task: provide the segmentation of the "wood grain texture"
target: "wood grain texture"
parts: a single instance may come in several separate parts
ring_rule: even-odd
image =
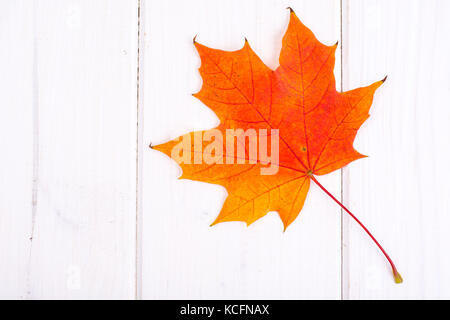
[[[351,220],[348,224],[346,242],[346,266],[345,297],[352,299],[391,299],[398,298],[417,299],[450,298],[450,234],[447,230],[450,223],[450,209],[448,197],[450,191],[448,163],[450,138],[448,95],[450,91],[450,62],[448,58],[450,23],[448,17],[450,3],[444,0],[426,1],[363,1],[344,1],[344,85],[346,89],[362,84],[368,84],[387,75],[388,79],[376,95],[370,118],[360,131],[356,141],[356,147],[371,157],[357,162],[346,170],[344,180],[346,187],[344,192],[347,203],[375,234],[394,259],[405,281],[401,286],[393,283],[387,263],[376,248]]]
[[[33,8],[28,1],[17,1],[13,2],[2,2],[0,13],[0,41],[2,45],[0,52],[0,67],[2,80],[0,87],[0,194],[0,299],[12,299],[25,298],[27,289],[27,273],[29,262],[31,219],[33,208],[32,204],[33,180],[33,132],[35,117],[35,90],[33,86],[34,72],[33,27]]]
[[[16,5],[8,5],[12,12],[7,21],[1,21],[13,33],[8,35],[9,46],[2,50],[2,64],[9,62],[7,75],[12,79],[6,88],[9,92],[2,96],[2,122],[11,122],[2,138],[12,135],[12,141],[6,141],[7,161],[17,163],[2,164],[2,170],[8,170],[6,177],[2,176],[2,194],[11,195],[6,203],[6,219],[2,211],[2,227],[11,229],[0,240],[7,249],[6,254],[13,259],[2,259],[1,279],[9,285],[0,289],[5,296],[25,296],[29,298],[134,298],[135,280],[136,147],[137,2],[133,1],[29,1]],[[35,142],[34,156],[35,182],[33,189],[31,184],[32,174],[30,159],[33,155],[33,138]],[[30,255],[29,263],[24,273],[22,261]],[[13,274],[3,273],[4,260],[8,260],[6,267]],[[37,196],[31,209],[32,189]],[[31,244],[25,243],[32,233],[33,237]],[[34,24],[29,27],[27,20]],[[25,291],[23,281],[27,281]]]
[[[217,215],[227,193],[221,186],[176,179],[180,173],[176,164],[157,151],[148,149],[144,152],[143,187],[143,298],[274,298],[323,298],[340,299],[340,210],[315,185],[310,189],[303,212],[284,234],[281,221],[276,213],[271,213],[247,228],[244,223],[234,222],[208,227]],[[200,61],[191,40],[198,32],[197,41],[208,46],[233,51],[243,45],[245,36],[254,50],[270,68],[277,67],[282,36],[287,26],[289,15],[288,6],[292,6],[304,23],[312,29],[320,40],[329,45],[339,40],[339,1],[200,1],[145,1],[143,12],[144,42],[143,72],[144,140],[157,144],[193,130],[213,128],[219,121],[205,105],[190,96],[202,86],[198,69]],[[340,174],[336,173],[320,179],[336,195],[340,195]]]

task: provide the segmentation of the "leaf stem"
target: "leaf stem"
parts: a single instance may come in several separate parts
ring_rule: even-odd
[[[323,186],[322,186],[312,174],[309,174],[310,178],[330,197],[339,205],[359,224],[375,243],[382,252],[390,264],[391,266],[395,282],[398,283],[402,283],[403,281],[401,276],[397,270],[394,263],[384,249],[370,232],[359,219],[338,200]]]

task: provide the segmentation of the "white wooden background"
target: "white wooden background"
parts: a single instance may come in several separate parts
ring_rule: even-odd
[[[197,0],[93,0],[0,0],[0,298],[19,299],[85,298],[120,299],[208,298],[341,299],[450,298],[450,171],[448,163],[450,154],[450,62],[449,58],[450,2],[446,0],[291,0],[229,0],[225,1]],[[372,83],[388,75],[388,80],[376,94],[370,118],[361,129],[355,142],[357,149],[371,157],[354,162],[342,170],[319,179],[337,197],[341,198],[365,222],[393,257],[405,281],[400,285],[394,284],[386,261],[368,237],[318,188],[313,184],[301,215],[284,234],[277,213],[271,213],[248,228],[241,223],[225,223],[209,228],[226,193],[223,187],[176,179],[180,169],[167,157],[147,147],[195,129],[208,129],[219,121],[209,109],[190,95],[202,86],[197,69],[200,62],[192,44],[193,36],[208,46],[230,50],[242,47],[244,36],[267,65],[275,69],[288,17],[287,5],[293,7],[300,19],[327,45],[340,41],[335,72],[338,87],[345,90]]]

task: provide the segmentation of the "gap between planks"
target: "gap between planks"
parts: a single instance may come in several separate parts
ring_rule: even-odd
[[[340,300],[349,300],[349,285],[348,254],[348,250],[347,246],[348,242],[348,217],[341,207],[341,217],[340,221],[341,227],[341,272],[340,276],[341,294]],[[345,0],[340,0],[340,39],[341,43],[340,54],[340,91],[344,92],[344,60],[344,21],[348,23],[347,19],[344,18],[344,14],[348,12],[349,3]],[[345,186],[344,179],[346,170],[342,168],[340,169],[341,183],[341,203],[345,205]]]
[[[143,124],[142,101],[142,89],[141,82],[143,78],[141,74],[143,68],[141,67],[143,55],[142,54],[142,49],[141,28],[143,25],[142,21],[143,5],[143,1],[137,0],[137,52],[136,97],[136,205],[136,213],[135,218],[136,222],[135,235],[136,233],[135,244],[135,285],[134,300],[142,300],[142,215],[142,178],[143,152]]]

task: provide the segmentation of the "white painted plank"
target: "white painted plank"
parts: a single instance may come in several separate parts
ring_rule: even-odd
[[[353,299],[405,298],[412,299],[450,298],[450,234],[447,229],[450,224],[450,209],[448,196],[450,192],[450,172],[448,165],[450,138],[448,95],[450,91],[450,62],[448,58],[450,25],[448,17],[450,2],[445,0],[423,1],[397,0],[363,1],[346,1],[344,24],[345,73],[344,82],[346,89],[373,82],[388,75],[388,79],[376,95],[370,118],[360,131],[356,141],[356,148],[371,157],[359,161],[347,169],[345,177],[347,203],[375,234],[395,261],[404,279],[404,284],[394,285],[387,263],[376,248],[355,223],[349,222],[346,257],[348,278],[345,289],[347,297]]]
[[[137,1],[55,1],[37,1],[35,15],[36,51],[39,124],[39,148],[38,193],[31,258],[29,298],[133,298],[135,285],[136,141]]]
[[[0,68],[1,72],[0,87],[0,233],[0,299],[17,299],[26,297],[27,283],[26,275],[28,264],[31,226],[33,174],[33,137],[34,91],[33,82],[34,74],[33,61],[33,7],[30,1],[3,1],[0,7],[0,42],[2,46],[0,53]]]
[[[143,298],[310,298],[340,298],[340,209],[316,187],[312,186],[304,208],[298,219],[283,234],[281,221],[276,213],[271,213],[248,228],[241,223],[222,223],[210,229],[209,225],[217,215],[226,192],[222,187],[203,183],[177,179],[179,169],[175,163],[156,151],[148,149],[144,151],[143,170],[143,267]],[[305,24],[311,28],[322,42],[333,45],[339,38],[340,28],[339,1],[153,1],[145,2],[143,10],[143,34],[144,38],[143,57],[142,101],[144,108],[144,143],[158,144],[195,129],[209,129],[217,124],[217,118],[207,107],[190,95],[201,87],[201,79],[197,70],[200,60],[192,44],[192,38],[198,33],[197,41],[210,47],[232,50],[240,48],[246,35],[252,47],[267,65],[274,69],[277,65],[282,36],[287,26],[289,14],[286,6],[292,6]],[[335,195],[340,195],[340,174],[339,172],[319,178]]]

